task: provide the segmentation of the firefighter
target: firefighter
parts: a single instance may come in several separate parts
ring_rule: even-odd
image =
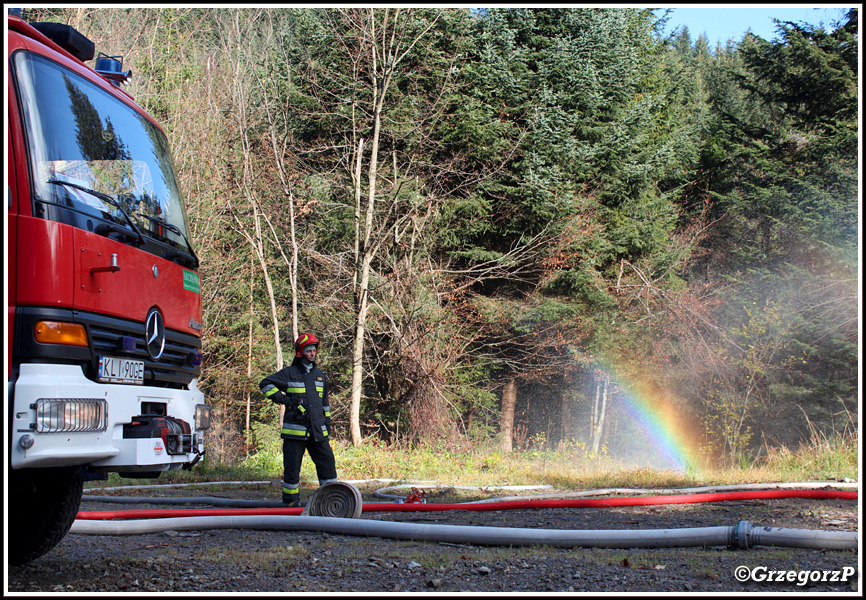
[[[259,384],[264,395],[275,403],[286,405],[282,426],[284,474],[282,493],[282,503],[294,507],[301,506],[299,491],[300,472],[304,452],[308,451],[315,465],[320,485],[337,479],[334,454],[330,445],[331,423],[327,380],[325,374],[315,365],[319,341],[312,333],[303,333],[295,342],[295,357],[292,364],[265,378]]]

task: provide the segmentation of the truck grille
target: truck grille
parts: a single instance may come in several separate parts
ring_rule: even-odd
[[[199,374],[200,367],[193,365],[193,359],[200,346],[199,338],[167,329],[165,347],[158,361],[151,360],[146,350],[144,324],[95,316],[90,323],[85,323],[88,330],[95,363],[98,363],[99,356],[115,356],[143,360],[145,365],[144,385],[165,384],[169,387],[180,385],[186,385]],[[130,340],[134,340],[134,349],[130,350]]]
[[[38,307],[17,307],[16,312],[16,344],[14,354],[23,362],[58,362],[82,365],[86,376],[96,381],[100,356],[140,360],[144,362],[144,385],[173,388],[183,388],[200,375],[200,367],[195,360],[201,346],[200,339],[196,336],[167,329],[164,350],[158,361],[152,360],[146,350],[144,323],[123,319],[64,309]],[[35,343],[32,334],[35,323],[41,320],[51,320],[80,323],[87,328],[90,346],[86,348]]]

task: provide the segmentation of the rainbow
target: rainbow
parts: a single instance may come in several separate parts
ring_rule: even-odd
[[[705,430],[685,412],[681,401],[668,391],[655,386],[618,380],[608,374],[615,390],[619,408],[631,417],[640,430],[645,433],[646,438],[642,440],[630,437],[628,441],[629,446],[643,445],[642,455],[648,460],[655,458],[653,462],[667,468],[678,471],[696,471],[707,467],[700,451],[703,441],[699,434]]]

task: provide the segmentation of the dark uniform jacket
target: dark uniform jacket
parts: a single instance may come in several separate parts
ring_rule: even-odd
[[[260,387],[265,396],[275,402],[286,406],[281,433],[283,439],[308,440],[311,436],[317,442],[329,439],[331,428],[331,420],[328,396],[328,387],[325,375],[314,363],[310,371],[306,372],[300,358],[296,358],[292,364],[269,376],[262,380]]]

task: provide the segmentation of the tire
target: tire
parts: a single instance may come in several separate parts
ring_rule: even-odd
[[[68,532],[79,510],[83,488],[79,466],[59,468],[31,469],[9,472],[8,541],[8,562],[12,565],[19,565],[32,561],[54,548]]]

